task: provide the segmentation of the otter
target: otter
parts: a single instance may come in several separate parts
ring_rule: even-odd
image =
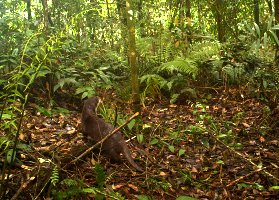
[[[99,141],[114,130],[114,127],[103,119],[97,116],[97,107],[101,100],[97,97],[91,97],[84,101],[84,106],[83,106],[81,122],[82,126],[82,130],[84,134],[92,138],[95,142]],[[132,157],[129,149],[122,136],[121,132],[118,131],[113,135],[106,140],[101,144],[101,150],[104,151],[105,155],[109,157],[112,161],[117,162],[121,162],[121,153],[129,162],[134,168],[141,172],[143,171],[142,168],[137,165],[134,161]]]

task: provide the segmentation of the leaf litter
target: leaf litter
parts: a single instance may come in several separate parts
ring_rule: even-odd
[[[156,103],[147,102],[142,112],[142,132],[144,139],[140,145],[134,136],[130,138],[129,145],[136,162],[145,168],[145,173],[139,173],[130,168],[126,161],[122,163],[111,163],[96,150],[69,166],[65,166],[92,145],[91,141],[82,136],[80,128],[80,112],[74,111],[66,115],[60,114],[55,114],[51,117],[40,115],[32,115],[32,110],[28,112],[20,138],[22,144],[31,144],[24,147],[19,148],[18,155],[20,160],[12,170],[9,191],[13,194],[20,190],[21,194],[18,199],[33,195],[40,199],[50,196],[51,187],[49,186],[51,174],[54,165],[58,167],[59,173],[59,181],[66,179],[81,180],[83,187],[98,187],[98,180],[93,168],[100,162],[105,172],[105,180],[102,188],[108,193],[112,191],[116,192],[128,199],[136,199],[136,195],[145,195],[157,199],[175,199],[180,196],[186,195],[200,199],[277,199],[278,195],[279,175],[279,137],[278,124],[279,114],[270,112],[264,104],[254,99],[238,99],[225,93],[210,99],[205,99],[203,103],[197,102],[186,104],[170,104],[166,101],[161,100]],[[127,116],[132,115],[131,109],[126,105],[116,102]],[[56,190],[65,190],[64,186],[58,182]],[[86,199],[93,199],[92,195],[88,195]],[[81,199],[75,196],[71,199]]]

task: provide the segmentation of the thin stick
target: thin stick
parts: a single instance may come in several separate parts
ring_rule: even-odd
[[[76,158],[68,164],[70,164],[75,163],[77,161],[87,154],[92,150],[98,145],[102,143],[117,132],[123,127],[127,124],[133,119],[139,115],[139,112],[137,112],[127,120],[122,125],[115,129],[109,134],[107,135],[101,140],[91,147],[89,148]],[[68,165],[67,163],[67,165],[65,167]]]
[[[237,183],[245,178],[246,178],[251,175],[255,173],[259,172],[267,168],[265,167],[263,168],[259,168],[254,171],[253,171],[248,174],[244,176],[242,176],[233,181],[226,185],[226,187],[229,187]]]
[[[239,152],[233,149],[228,146],[223,142],[217,138],[214,134],[213,130],[210,130],[209,128],[209,133],[216,141],[220,143],[224,146],[230,151],[237,155],[241,158],[244,159],[244,160],[257,168],[259,168],[256,163],[253,162],[252,159],[248,158],[245,158],[245,156]],[[256,170],[255,172],[259,172],[261,171],[270,177],[278,181],[279,181],[279,178],[276,177],[272,174],[265,170],[267,168],[265,167],[260,170]]]
[[[21,186],[13,196],[11,199],[12,200],[16,200],[22,191],[22,190],[26,188],[31,181],[35,179],[34,178],[33,176],[31,177],[25,182],[21,185]]]

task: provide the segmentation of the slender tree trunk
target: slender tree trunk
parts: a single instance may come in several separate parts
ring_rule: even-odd
[[[144,26],[143,19],[142,9],[143,5],[143,0],[138,0],[138,20],[140,24],[140,36],[143,37],[145,36]]]
[[[255,22],[259,27],[260,23],[259,8],[259,1],[258,0],[254,0],[254,20]]]
[[[126,28],[127,24],[127,20],[125,6],[125,1],[123,0],[117,0],[117,10],[119,17],[119,18],[123,25],[121,28],[121,36],[123,40],[123,49],[125,50],[123,50],[126,55],[127,51],[127,30]],[[117,50],[120,54],[121,48],[121,46],[118,46],[117,49]]]
[[[215,8],[213,10],[215,18],[216,23],[217,25],[218,39],[221,43],[225,41],[225,32],[223,24],[224,24],[223,19],[223,6],[224,2],[221,0],[216,0],[215,3]]]
[[[192,25],[191,21],[192,23],[191,12],[191,2],[190,0],[186,0],[186,13],[187,23],[186,30],[187,34],[186,38],[186,42],[192,43],[192,37],[191,39],[192,31]]]
[[[44,27],[46,34],[48,31],[48,9],[47,0],[42,0],[43,9],[43,13],[44,17],[43,15],[44,19]]]
[[[110,11],[109,4],[108,0],[106,0],[107,12],[107,17],[109,21],[110,31],[110,41],[111,49],[113,49],[114,45],[113,31],[112,18],[110,14]]]
[[[136,52],[135,33],[135,28],[133,15],[133,11],[131,3],[131,0],[126,0],[126,12],[127,18],[128,38],[128,55],[129,63],[131,70],[131,76],[132,94],[132,98],[134,105],[135,112],[140,110],[140,104],[139,87],[138,68],[136,61],[137,54]]]
[[[26,3],[27,4],[26,7],[28,15],[28,21],[31,21],[32,20],[31,9],[31,0],[27,0]]]
[[[279,22],[279,0],[274,0],[274,4],[275,16],[276,24],[278,24]],[[275,61],[278,66],[279,62],[279,47],[277,44],[277,48],[275,57]],[[276,30],[276,33],[278,39],[279,37],[279,30]]]

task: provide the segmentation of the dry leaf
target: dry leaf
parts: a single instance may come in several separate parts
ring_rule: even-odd
[[[160,174],[160,176],[167,176],[167,174],[165,172],[161,171]]]
[[[194,167],[193,166],[191,172],[194,173],[198,173],[198,170]]]
[[[132,184],[128,184],[129,187],[138,192],[139,191],[138,187]]]
[[[265,138],[261,136],[260,137],[260,142],[263,142],[261,143],[265,142]]]
[[[122,184],[112,185],[112,189],[117,190],[115,189],[119,189],[125,185],[126,184],[120,183]]]
[[[244,122],[245,123],[242,123],[244,127],[249,128],[250,126],[250,125]]]

